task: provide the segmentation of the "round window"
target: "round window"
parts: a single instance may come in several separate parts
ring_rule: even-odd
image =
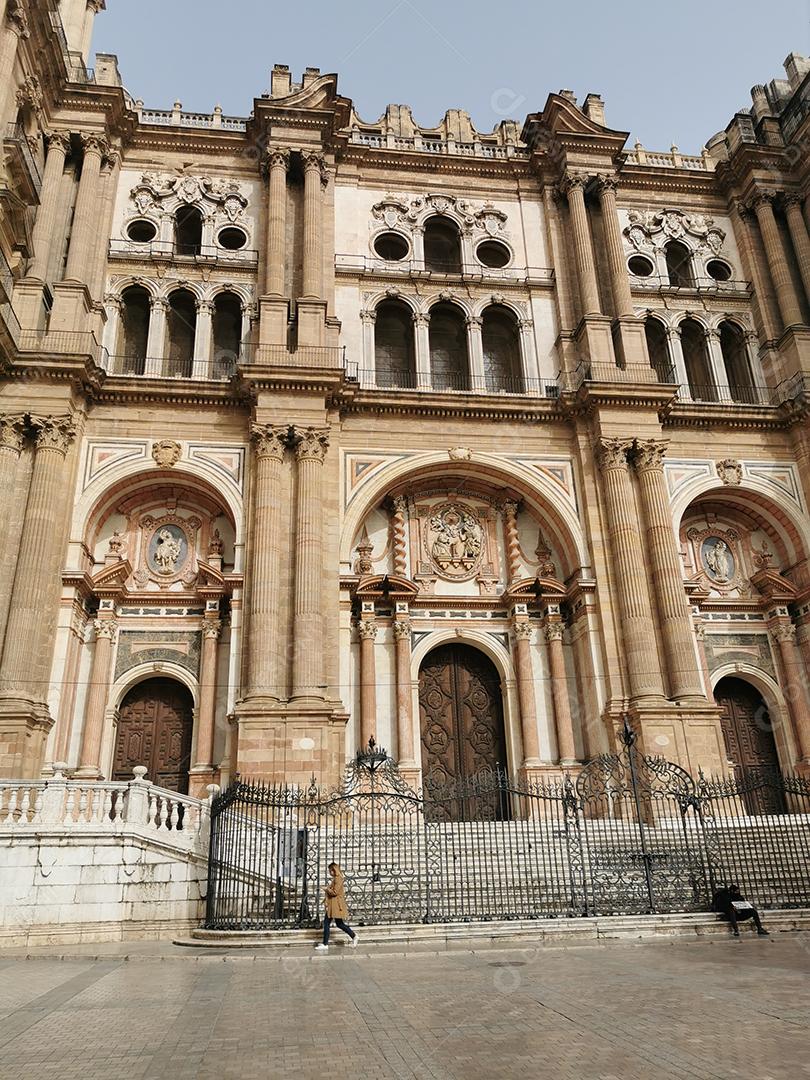
[[[652,262],[647,257],[636,255],[630,258],[628,262],[628,267],[632,275],[639,277],[647,277],[652,275],[654,267]]]
[[[503,244],[497,241],[490,240],[482,243],[476,248],[476,255],[479,261],[486,267],[497,269],[507,266],[511,258],[510,250]]]
[[[239,250],[244,248],[247,242],[247,235],[242,229],[235,227],[226,227],[219,232],[217,239],[219,245],[227,250]]]
[[[374,250],[379,257],[386,261],[400,261],[406,258],[409,252],[409,246],[407,240],[399,234],[394,232],[387,232],[378,236],[374,242]]]
[[[713,279],[719,282],[726,282],[730,280],[732,275],[731,267],[726,263],[720,260],[715,259],[708,262],[706,269],[707,274]]]
[[[132,241],[138,243],[149,243],[157,236],[157,227],[153,222],[144,219],[140,219],[131,222],[127,227],[127,237]]]

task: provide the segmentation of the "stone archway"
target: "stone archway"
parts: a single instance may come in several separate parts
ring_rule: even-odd
[[[738,779],[744,782],[746,775],[779,770],[779,760],[772,722],[767,705],[756,687],[743,679],[727,676],[720,680],[714,690],[715,699],[721,710],[721,723],[727,756]],[[769,805],[775,792],[768,788],[763,791],[758,790],[742,795],[747,809],[751,813],[780,811],[784,808],[780,797],[778,805]],[[767,804],[762,802],[765,795]]]
[[[193,699],[188,689],[175,679],[153,678],[138,683],[129,690],[120,706],[113,762],[113,781],[131,780],[134,766],[146,766],[147,777],[157,786],[188,794],[193,722]]]

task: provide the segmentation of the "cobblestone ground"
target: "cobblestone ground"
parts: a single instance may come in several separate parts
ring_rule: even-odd
[[[126,959],[121,955],[68,959],[0,957],[0,1079],[72,1080],[262,1080],[269,1077],[369,1080],[389,1078],[607,1080],[726,1080],[795,1080],[810,1076],[807,1035],[810,1006],[810,934],[796,934],[760,940],[745,933],[741,941],[443,953],[404,957],[339,953],[337,943],[326,957],[197,956],[163,944]]]

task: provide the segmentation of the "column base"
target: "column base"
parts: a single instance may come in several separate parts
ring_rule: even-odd
[[[203,799],[207,799],[209,794],[207,789],[209,785],[215,785],[219,783],[219,770],[212,765],[194,765],[189,773],[189,795],[195,798]]]
[[[50,292],[46,282],[32,277],[23,279],[17,282],[14,288],[14,311],[23,330],[44,330],[47,324],[47,309],[45,303],[46,294],[50,302]]]
[[[46,704],[8,695],[0,699],[0,778],[38,779],[41,775],[48,735],[54,723]]]
[[[76,769],[71,778],[94,781],[103,779],[103,775],[100,769],[94,766],[83,766]]]
[[[662,705],[648,705],[632,702],[628,711],[631,722],[639,737],[640,748],[645,755],[661,757],[680,766],[696,780],[700,769],[707,775],[720,775],[727,772],[727,754],[720,719],[721,712],[716,704],[700,699],[688,704],[668,702]]]
[[[95,310],[88,287],[82,282],[75,280],[66,280],[53,284],[54,299],[48,327],[49,333],[87,331],[91,329],[90,316]]]
[[[575,330],[575,336],[580,357],[589,362],[591,369],[590,379],[597,381],[615,381],[616,361],[612,333],[612,321],[608,315],[586,315]]]
[[[288,341],[289,301],[285,296],[267,295],[259,298],[259,345],[286,345]]]
[[[398,764],[398,771],[401,778],[410,788],[417,790],[421,787],[422,779],[422,772],[415,762],[402,762]]]
[[[658,381],[655,373],[650,364],[644,325],[641,321],[633,316],[624,316],[615,320],[612,327],[612,335],[617,362],[625,368],[625,378],[633,376],[633,381],[640,383],[653,383]]]
[[[233,714],[236,727],[235,769],[242,777],[259,779],[269,782],[308,785],[313,775],[317,783],[327,786],[337,785],[342,775],[346,758],[345,733],[348,717],[340,704],[327,701],[306,702],[300,701],[271,703],[245,699],[237,703]]]
[[[297,336],[298,346],[312,346],[319,347],[325,345],[327,306],[326,302],[316,298],[301,298],[296,301],[298,331]]]

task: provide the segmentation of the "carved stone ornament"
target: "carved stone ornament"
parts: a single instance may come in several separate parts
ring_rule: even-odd
[[[627,469],[627,453],[633,446],[632,440],[615,438],[605,438],[599,440],[594,449],[597,464],[603,471],[609,469]]]
[[[734,459],[724,459],[716,463],[716,467],[718,476],[724,485],[735,486],[740,485],[743,477],[742,468],[740,462]]]
[[[378,627],[376,621],[372,619],[361,619],[358,623],[358,632],[361,639],[374,641],[377,637]]]
[[[517,641],[523,640],[530,641],[533,629],[532,625],[527,621],[522,621],[514,623],[513,630],[514,636]]]
[[[19,454],[23,448],[24,419],[23,415],[0,415],[0,449],[10,450]]]
[[[114,619],[96,619],[94,622],[94,628],[97,639],[105,638],[112,641],[114,638],[118,628],[118,622]]]
[[[791,623],[777,623],[771,629],[771,635],[777,643],[788,643],[795,642],[796,638],[796,627]]]
[[[563,641],[565,629],[563,622],[554,621],[546,623],[544,630],[547,641]]]
[[[258,458],[269,457],[281,461],[288,443],[289,428],[283,426],[265,425],[253,423],[250,430],[250,438]]]
[[[731,529],[723,531],[713,526],[702,530],[694,529],[688,530],[687,537],[693,545],[699,572],[711,585],[723,592],[743,586],[739,556],[736,549],[739,536],[735,530]]]
[[[125,545],[124,540],[118,531],[114,531],[108,542],[108,554],[117,558],[122,558]]]
[[[65,455],[77,433],[77,425],[74,416],[57,416],[35,417],[31,416],[31,424],[36,432],[36,444],[38,450],[51,450]]]
[[[446,193],[432,193],[425,196],[410,197],[409,195],[390,193],[372,207],[372,231],[378,231],[382,225],[386,229],[407,232],[420,228],[428,218],[435,215],[453,217],[465,233],[478,234],[482,237],[503,237],[506,233],[507,215],[489,202],[475,206],[467,200]]]
[[[668,444],[666,440],[636,440],[633,449],[633,462],[637,471],[662,471],[666,449]]]
[[[485,534],[475,510],[469,505],[459,502],[448,502],[433,509],[424,523],[424,546],[431,563],[440,576],[450,581],[464,581],[475,577],[479,570],[484,552]]]
[[[197,532],[202,522],[197,518],[183,518],[173,513],[168,513],[155,520],[148,514],[139,521],[142,539],[140,564],[135,576],[136,585],[143,587],[151,580],[164,587],[178,581],[189,587],[196,579],[194,568],[194,552]]]
[[[141,216],[150,216],[157,221],[161,213],[173,214],[179,205],[196,205],[206,218],[234,223],[242,219],[248,203],[237,181],[201,176],[193,176],[186,173],[175,175],[147,172],[142,174],[141,181],[130,191],[130,199],[136,213]]]
[[[373,550],[373,545],[364,526],[359,543],[356,548],[359,556],[355,563],[354,569],[356,574],[363,576],[370,575],[373,571],[373,562],[372,558]]]
[[[293,437],[296,457],[298,461],[307,460],[313,460],[323,463],[329,443],[329,429],[304,428],[294,428]]]
[[[41,114],[43,102],[43,94],[39,80],[35,75],[27,75],[16,92],[16,99],[18,107],[30,106],[37,115]]]
[[[208,550],[208,557],[222,558],[224,546],[219,530],[215,529],[209,541]]]
[[[412,631],[412,625],[410,619],[397,619],[393,624],[393,632],[395,640],[409,639]]]
[[[451,461],[469,461],[472,456],[472,452],[470,448],[462,447],[453,447],[448,450],[448,455]]]
[[[173,440],[166,439],[154,443],[152,447],[151,455],[159,468],[172,468],[180,459],[182,452],[180,444]]]
[[[668,209],[660,211],[649,210],[641,212],[632,210],[628,213],[629,224],[624,230],[624,234],[632,247],[640,251],[648,251],[662,248],[669,239],[692,240],[698,250],[707,248],[715,255],[719,254],[723,246],[726,235],[724,231],[715,225],[712,218],[698,213],[687,213],[678,209]]]
[[[201,631],[203,638],[218,640],[220,635],[222,626],[221,620],[217,619],[203,619],[201,626]]]

